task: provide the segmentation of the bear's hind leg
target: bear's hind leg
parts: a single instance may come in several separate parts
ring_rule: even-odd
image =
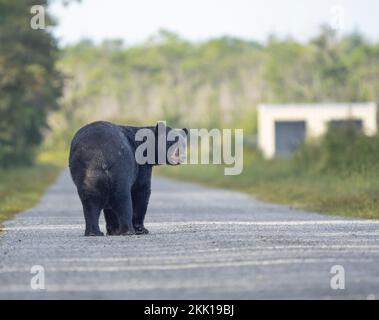
[[[131,235],[135,234],[135,231],[133,227],[132,218],[133,213],[132,202],[131,196],[125,196],[127,197],[122,197],[115,199],[113,199],[112,203],[112,207],[115,213],[117,214],[119,223],[119,229],[117,233],[119,235]]]
[[[96,201],[87,199],[83,201],[82,202],[86,227],[85,232],[85,236],[104,236],[104,234],[100,231],[99,226],[99,217],[101,212],[101,208],[100,206]]]
[[[107,236],[108,235],[118,235],[119,233],[119,223],[117,215],[111,208],[106,208],[108,209],[104,209],[104,215],[106,223]]]

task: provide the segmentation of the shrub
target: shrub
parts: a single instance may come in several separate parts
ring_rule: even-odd
[[[354,173],[361,173],[378,172],[379,139],[379,135],[368,137],[352,126],[348,126],[341,128],[330,128],[327,134],[321,139],[307,143],[300,147],[293,160],[294,164],[297,168],[315,173],[333,173],[337,174],[350,175]]]

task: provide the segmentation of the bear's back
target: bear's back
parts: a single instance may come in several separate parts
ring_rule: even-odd
[[[98,167],[99,168],[105,169],[110,167],[123,156],[129,158],[134,151],[128,140],[124,135],[120,127],[109,122],[99,121],[85,126],[76,133],[72,141],[70,151],[70,167],[75,166],[79,161],[82,166],[86,167],[90,166],[94,169]]]

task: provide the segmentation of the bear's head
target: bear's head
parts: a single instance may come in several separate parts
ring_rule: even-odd
[[[186,153],[188,129],[185,128],[181,129],[174,129],[166,126],[165,122],[158,122],[155,128],[156,142],[156,164],[178,165],[182,164],[186,159]]]

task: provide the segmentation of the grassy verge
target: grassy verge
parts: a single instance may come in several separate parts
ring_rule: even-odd
[[[168,177],[202,183],[206,185],[241,191],[255,196],[261,200],[290,205],[294,207],[332,214],[373,219],[379,217],[379,173],[375,171],[349,174],[343,173],[315,173],[299,170],[294,162],[290,160],[281,160],[265,161],[245,151],[244,164],[244,172],[238,176],[225,176],[223,172],[223,166],[209,165],[186,165],[175,167],[159,167],[157,173]]]
[[[37,204],[47,187],[54,182],[64,163],[64,152],[49,152],[45,151],[40,153],[40,154],[35,165],[28,167],[4,168],[0,168],[0,224],[4,221],[10,219],[14,214],[35,206]]]

